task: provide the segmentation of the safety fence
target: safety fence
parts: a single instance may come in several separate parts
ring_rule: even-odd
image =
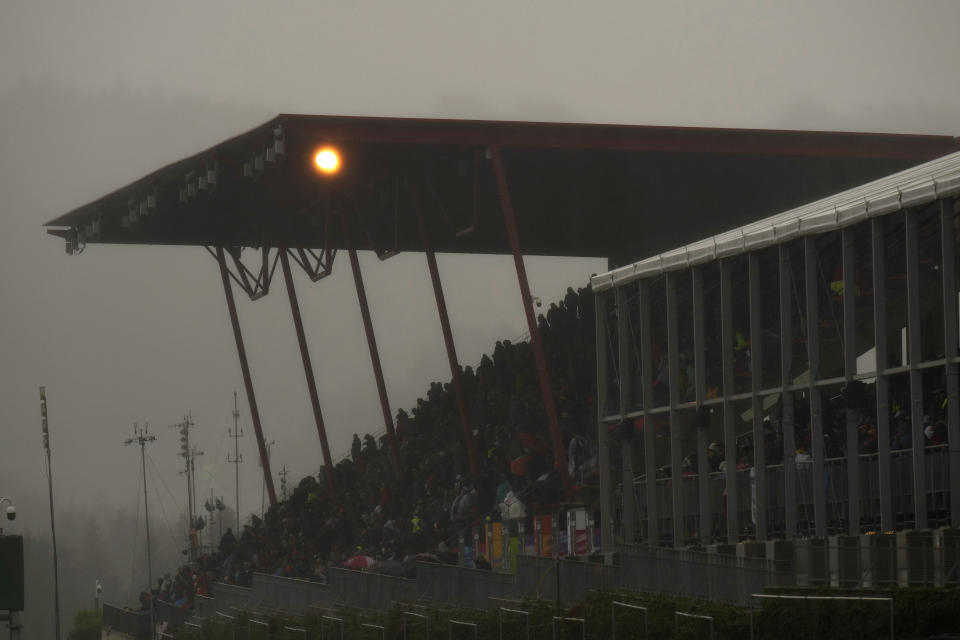
[[[105,630],[114,631],[136,638],[145,638],[149,636],[150,622],[148,611],[135,611],[104,603],[102,609],[103,626]]]
[[[325,583],[255,573],[251,588],[215,583],[212,597],[195,597],[195,617],[236,616],[241,610],[260,615],[279,614],[302,615],[319,610],[324,613],[341,608],[383,612],[400,602],[463,609],[483,610],[526,600],[557,600],[566,604],[583,602],[591,590],[647,592],[749,607],[751,596],[772,587],[820,585],[847,588],[882,588],[892,586],[960,586],[960,529],[941,529],[869,535],[743,543],[739,545],[720,545],[711,552],[625,545],[613,556],[613,564],[520,555],[514,573],[486,571],[449,565],[418,563],[416,579],[332,568]],[[105,620],[112,620],[118,630],[146,623],[146,614],[112,608]],[[182,624],[184,612],[169,605],[157,607],[158,622],[166,621],[171,628]]]

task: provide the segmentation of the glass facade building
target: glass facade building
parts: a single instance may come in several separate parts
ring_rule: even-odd
[[[597,316],[598,428],[604,544],[609,551],[614,541],[676,547],[755,540],[864,533],[960,525],[960,390],[958,386],[958,308],[960,157],[957,153],[741,228],[593,277]]]

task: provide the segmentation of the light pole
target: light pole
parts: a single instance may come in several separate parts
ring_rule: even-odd
[[[149,584],[147,592],[148,596],[150,621],[150,638],[153,640],[155,636],[154,607],[151,552],[147,487],[145,465],[145,445],[156,440],[156,436],[148,434],[148,424],[139,430],[135,422],[134,427],[135,437],[125,440],[124,445],[139,444],[141,451],[141,457],[144,493],[144,501],[146,528],[146,543],[148,578]]]
[[[43,444],[46,454],[51,529],[54,572],[54,594],[55,636],[56,640],[60,640],[61,636],[59,600],[58,560],[55,527],[54,506],[52,483],[51,449],[49,439],[46,396],[45,387],[40,386],[41,418]]]

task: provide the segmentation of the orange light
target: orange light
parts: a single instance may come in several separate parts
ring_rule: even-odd
[[[339,171],[340,165],[340,160],[338,152],[334,149],[330,147],[325,147],[317,151],[314,161],[318,171],[325,174],[333,174]]]

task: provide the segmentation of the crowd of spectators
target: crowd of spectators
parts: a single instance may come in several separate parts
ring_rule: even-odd
[[[525,340],[501,340],[475,367],[465,367],[461,377],[479,465],[478,477],[473,477],[464,445],[454,387],[448,382],[433,382],[412,409],[397,412],[395,426],[401,473],[396,473],[387,435],[354,434],[349,454],[334,465],[335,492],[326,469],[299,482],[288,498],[267,511],[263,519],[252,516],[239,533],[228,529],[216,547],[178,571],[174,580],[161,579],[155,596],[190,606],[191,598],[216,581],[249,585],[255,572],[323,581],[332,566],[408,572],[415,566],[410,560],[457,561],[457,547],[490,520],[524,517],[564,501],[553,453],[531,344]],[[589,290],[568,288],[563,299],[553,304],[537,319],[554,391],[562,436],[577,497],[585,501],[596,488],[594,325],[593,296]],[[490,566],[480,558],[477,566]]]

